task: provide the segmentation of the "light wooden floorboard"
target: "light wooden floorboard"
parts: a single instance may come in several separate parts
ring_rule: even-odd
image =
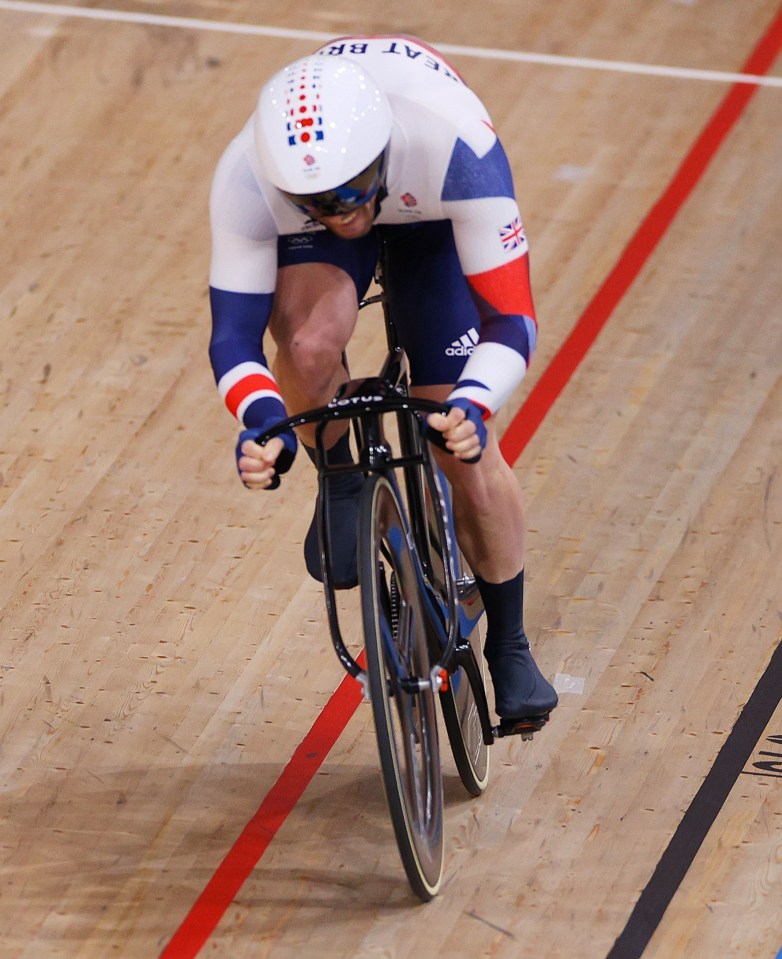
[[[319,588],[306,577],[300,551],[315,496],[310,464],[300,460],[278,494],[252,496],[234,478],[232,424],[217,398],[207,360],[208,185],[215,162],[251,109],[260,81],[312,43],[72,19],[0,10],[0,211],[4,239],[0,273],[0,934],[3,959],[97,959],[159,955],[337,687],[343,674],[330,649]],[[362,705],[203,949],[203,955],[243,957],[519,957],[604,959],[780,641],[782,545],[782,276],[781,91],[759,90],[515,467],[529,507],[528,626],[542,669],[584,679],[584,695],[564,694],[551,724],[530,743],[503,741],[492,749],[492,786],[480,801],[466,798],[447,759],[447,881],[438,899],[421,908],[408,893],[385,811],[368,708]],[[511,159],[530,240],[541,340],[531,372],[499,419],[507,427],[726,92],[720,84],[463,58],[456,63],[486,101]],[[712,3],[496,0],[462,9],[439,0],[421,8],[341,0],[297,17],[283,4],[237,2],[127,3],[124,9],[334,32],[412,32],[434,42],[737,71],[777,11],[771,0]],[[769,959],[782,947],[779,918],[781,778],[741,774],[645,954],[646,959]],[[363,316],[350,356],[355,370],[373,371],[381,354],[377,313]],[[779,708],[752,753],[782,751]],[[355,596],[343,599],[349,642],[361,646]]]

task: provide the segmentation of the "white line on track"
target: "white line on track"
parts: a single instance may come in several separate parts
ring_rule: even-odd
[[[564,56],[498,49],[471,47],[433,42],[432,45],[445,54],[477,58],[583,69],[587,69],[680,79],[696,80],[732,84],[737,83],[782,88],[782,77],[746,74],[617,61]],[[99,9],[22,0],[0,0],[0,9],[23,13],[69,17],[212,32],[324,42],[335,38],[333,33],[218,21],[135,12]]]

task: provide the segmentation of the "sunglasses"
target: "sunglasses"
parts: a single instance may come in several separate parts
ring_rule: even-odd
[[[386,170],[386,149],[366,168],[343,185],[330,190],[309,194],[293,194],[283,190],[279,190],[285,198],[303,212],[315,219],[348,214],[361,207],[375,197],[384,183]]]

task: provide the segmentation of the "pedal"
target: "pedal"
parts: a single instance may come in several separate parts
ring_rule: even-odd
[[[531,740],[535,732],[539,732],[549,720],[550,712],[535,716],[518,718],[501,719],[499,725],[495,726],[492,731],[495,739],[502,738],[513,735],[518,735],[524,740]]]

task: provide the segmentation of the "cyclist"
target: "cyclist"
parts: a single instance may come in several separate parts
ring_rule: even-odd
[[[393,317],[410,361],[413,392],[449,403],[450,413],[428,417],[429,434],[452,454],[435,453],[452,486],[458,541],[475,573],[487,614],[486,657],[494,684],[496,712],[504,719],[547,714],[557,703],[557,694],[535,664],[523,626],[524,523],[520,488],[500,453],[492,417],[521,381],[534,348],[537,329],[529,284],[527,247],[508,162],[483,104],[438,52],[408,36],[342,37],[278,72],[262,88],[255,113],[222,155],[215,173],[210,201],[213,248],[209,282],[213,325],[209,354],[221,396],[243,427],[235,453],[241,480],[250,489],[274,488],[293,461],[298,440],[291,431],[261,447],[254,440],[286,415],[327,403],[347,376],[342,359],[376,263],[378,231],[384,234],[388,253],[385,280]],[[356,585],[356,515],[361,476],[347,473],[331,491],[335,583],[344,589]],[[353,461],[347,428],[333,424],[328,458],[333,463]],[[320,579],[319,546],[314,518],[303,547],[309,574]],[[267,327],[277,347],[273,374],[269,369],[262,342]],[[301,446],[314,461],[312,428],[300,431]]]

